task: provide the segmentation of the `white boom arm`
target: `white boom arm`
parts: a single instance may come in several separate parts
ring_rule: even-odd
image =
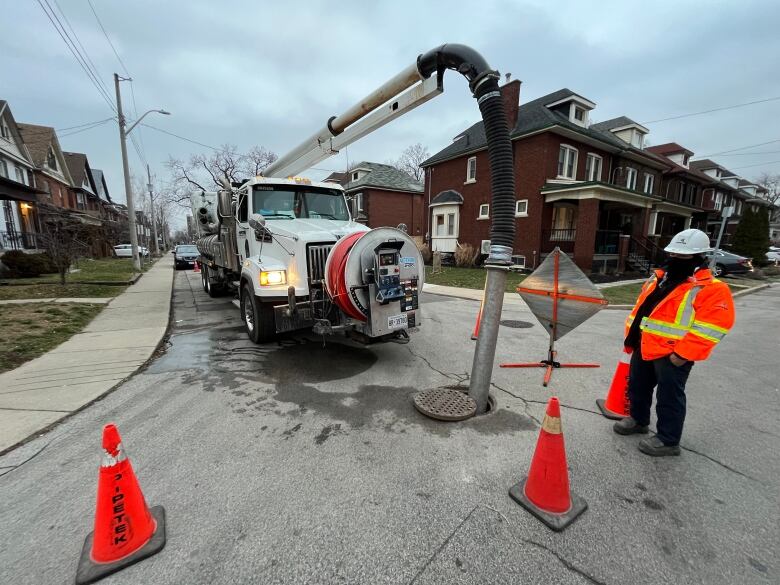
[[[263,172],[264,176],[282,178],[296,175],[325,159],[339,152],[341,148],[350,144],[442,93],[443,89],[438,75],[432,75],[426,79],[421,78],[416,64],[407,68],[369,95],[339,116],[331,118],[325,127],[269,166]]]

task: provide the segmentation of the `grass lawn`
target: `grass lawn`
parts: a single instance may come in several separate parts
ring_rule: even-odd
[[[104,258],[100,259],[82,259],[76,262],[71,268],[79,271],[66,274],[66,282],[121,282],[129,280],[135,272],[132,265],[132,260],[128,258]],[[19,283],[23,282],[31,284],[44,283],[59,283],[59,274],[46,274],[38,277],[21,279],[7,279],[8,282]],[[145,261],[141,271],[147,271],[153,264],[149,261]]]
[[[434,275],[431,272],[431,267],[426,265],[426,273],[425,282],[432,284],[482,290],[484,288],[486,276],[486,270],[482,268],[471,268],[443,267],[443,271]],[[511,272],[508,275],[506,289],[507,292],[514,292],[517,286],[527,275]]]
[[[108,285],[74,284],[61,285],[57,284],[41,283],[21,286],[0,286],[0,300],[12,300],[46,298],[90,298],[94,297],[109,298],[120,294],[125,290],[126,286]]]
[[[62,343],[85,327],[102,309],[102,305],[80,304],[52,304],[33,303],[29,304],[0,305],[0,320],[3,324],[3,334],[0,338],[0,373],[15,368],[26,362],[39,356]]]
[[[620,304],[627,305],[633,305],[638,296],[643,283],[635,283],[626,285],[604,288],[602,292],[611,305],[616,305]],[[756,283],[745,285],[728,283],[733,293],[762,284],[760,281],[753,281]]]

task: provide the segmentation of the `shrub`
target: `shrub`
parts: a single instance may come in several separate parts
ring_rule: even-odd
[[[780,276],[780,266],[770,265],[763,268],[764,274],[769,277],[775,277]]]
[[[421,244],[418,248],[423,259],[424,264],[429,265],[432,263],[433,254],[430,248],[427,244]]]
[[[44,273],[56,271],[50,257],[44,254],[28,254],[18,250],[13,250],[6,253],[0,258],[7,269],[7,275],[11,278],[25,278],[36,277]]]
[[[463,245],[458,245],[454,254],[455,258],[455,266],[465,268],[473,267],[474,265],[476,255],[474,247],[468,243]]]

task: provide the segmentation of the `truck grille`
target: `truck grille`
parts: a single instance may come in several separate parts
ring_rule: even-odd
[[[335,244],[330,243],[328,244],[309,245],[307,249],[308,271],[308,278],[311,283],[320,283],[324,282],[325,276],[325,266],[327,258]]]

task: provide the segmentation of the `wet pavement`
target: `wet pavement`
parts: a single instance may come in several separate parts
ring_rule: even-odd
[[[507,489],[527,472],[549,391],[541,386],[542,371],[495,369],[493,393],[498,406],[492,414],[461,423],[434,422],[418,414],[412,396],[424,387],[467,386],[474,344],[469,338],[478,306],[477,302],[423,294],[424,325],[408,344],[359,345],[341,338],[323,339],[307,331],[285,335],[272,343],[257,346],[248,341],[231,298],[210,299],[200,288],[199,275],[187,271],[176,274],[173,325],[164,351],[144,370],[113,393],[40,438],[0,459],[0,583],[71,583],[84,535],[91,530],[102,423],[116,421],[150,505],[164,505],[168,515],[168,543],[161,553],[107,579],[106,583],[672,583],[765,583],[778,581],[780,436],[773,432],[779,414],[776,351],[760,340],[780,328],[780,300],[774,287],[738,301],[738,325],[708,365],[694,368],[689,385],[689,418],[682,457],[657,461],[637,452],[634,438],[617,437],[596,410],[594,399],[603,397],[619,353],[622,311],[604,311],[559,343],[563,361],[600,361],[601,369],[555,371],[552,388],[561,399],[572,487],[591,507],[562,534],[552,533],[507,497]],[[504,309],[497,361],[534,361],[545,356],[545,332],[520,302]]]

